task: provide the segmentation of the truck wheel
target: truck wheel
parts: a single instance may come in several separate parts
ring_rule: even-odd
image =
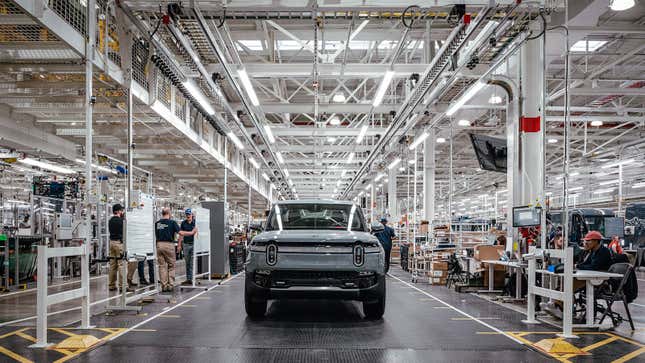
[[[264,317],[266,311],[267,305],[267,300],[258,299],[254,299],[249,293],[245,291],[245,309],[248,316],[252,319],[259,319]]]
[[[381,319],[385,311],[386,300],[386,296],[385,281],[382,282],[383,285],[376,301],[368,302],[363,302],[363,310],[366,318],[372,320],[376,320]]]

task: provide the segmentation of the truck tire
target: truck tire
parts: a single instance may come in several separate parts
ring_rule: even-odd
[[[366,318],[372,320],[376,320],[381,319],[384,314],[385,310],[386,302],[386,295],[385,282],[383,279],[382,286],[381,290],[376,300],[377,301],[363,301],[363,310]]]
[[[267,306],[267,300],[259,299],[255,298],[245,290],[245,309],[248,316],[252,319],[261,319],[265,314]]]

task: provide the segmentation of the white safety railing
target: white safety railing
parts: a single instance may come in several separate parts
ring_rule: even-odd
[[[530,324],[539,324],[535,316],[535,308],[536,296],[541,296],[556,300],[562,301],[563,305],[562,332],[561,336],[565,338],[573,338],[578,337],[573,334],[573,261],[573,248],[569,247],[564,250],[558,249],[547,249],[531,248],[528,254],[523,257],[528,260],[528,283],[527,306],[527,318],[523,322]],[[536,286],[536,273],[548,273],[548,270],[537,270],[537,260],[543,260],[550,257],[560,259],[564,265],[564,272],[562,275],[562,290],[552,284],[553,279],[551,279],[548,287],[540,286]]]
[[[47,312],[50,305],[81,298],[81,328],[86,329],[90,328],[90,293],[89,270],[89,250],[87,244],[76,247],[57,247],[53,248],[43,245],[38,245],[37,256],[37,319],[36,323],[37,337],[37,342],[29,347],[35,348],[42,348],[50,345],[47,341]],[[48,292],[48,260],[53,257],[81,256],[81,287],[77,289],[69,290],[49,295]]]

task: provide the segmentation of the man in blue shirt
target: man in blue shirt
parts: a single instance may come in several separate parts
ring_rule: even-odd
[[[174,283],[176,255],[174,244],[175,235],[179,234],[180,229],[176,222],[171,219],[170,210],[168,207],[162,209],[162,218],[155,223],[155,231],[160,282],[162,286],[162,291],[167,292],[172,291]],[[181,251],[181,244],[179,247]]]
[[[189,208],[185,210],[186,219],[180,225],[180,237],[179,250],[183,248],[186,267],[186,281],[182,284],[187,285],[192,284],[193,274],[193,251],[194,239],[197,234],[197,228],[195,224],[194,216],[191,209]]]
[[[387,220],[384,216],[380,221],[384,227],[383,231],[376,233],[375,235],[383,247],[385,252],[385,270],[386,274],[389,270],[390,262],[390,257],[392,246],[392,238],[396,236],[394,231],[391,227],[387,226]]]

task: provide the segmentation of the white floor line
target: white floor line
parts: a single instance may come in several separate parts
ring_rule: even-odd
[[[645,308],[645,305],[636,303],[631,302],[633,303],[628,304],[630,305],[634,305],[640,307]]]
[[[505,336],[510,339],[521,345],[526,345],[522,341],[489,324],[477,318],[442,300],[419,288],[388,273],[388,277],[389,276],[420,292],[425,295],[444,305],[451,308],[455,311],[469,318],[490,329]]]
[[[0,327],[1,327],[18,323],[35,319],[38,317],[35,315],[33,316],[27,317],[6,322],[0,323]],[[101,300],[90,302],[90,306],[94,306],[103,303],[107,302],[111,300],[119,298],[120,296],[118,293],[117,295],[105,298]],[[69,312],[81,309],[79,305],[78,307],[75,307],[53,312],[48,312],[47,317],[51,316]],[[147,290],[150,286],[140,287],[142,288],[135,289],[134,294]],[[180,275],[175,278],[185,277],[185,275]],[[129,296],[134,296],[131,292]],[[75,323],[74,321],[69,324]]]
[[[140,322],[129,328],[123,331],[109,339],[110,342],[125,334],[157,318],[162,315],[167,313],[185,304],[206,293],[236,278],[243,273],[238,273],[224,280],[220,283],[211,287],[206,290],[199,293],[163,311],[156,314],[145,320]]]
[[[0,293],[0,300],[5,297],[7,297],[21,294],[32,293],[37,291],[37,287],[33,287],[28,289],[6,293]],[[51,288],[60,287],[69,285],[77,283],[80,283],[80,279],[78,280],[77,280],[61,283],[50,285],[47,287]],[[90,278],[90,281],[95,280],[101,278],[106,278],[109,276],[107,275],[101,275],[99,276],[95,276]]]

